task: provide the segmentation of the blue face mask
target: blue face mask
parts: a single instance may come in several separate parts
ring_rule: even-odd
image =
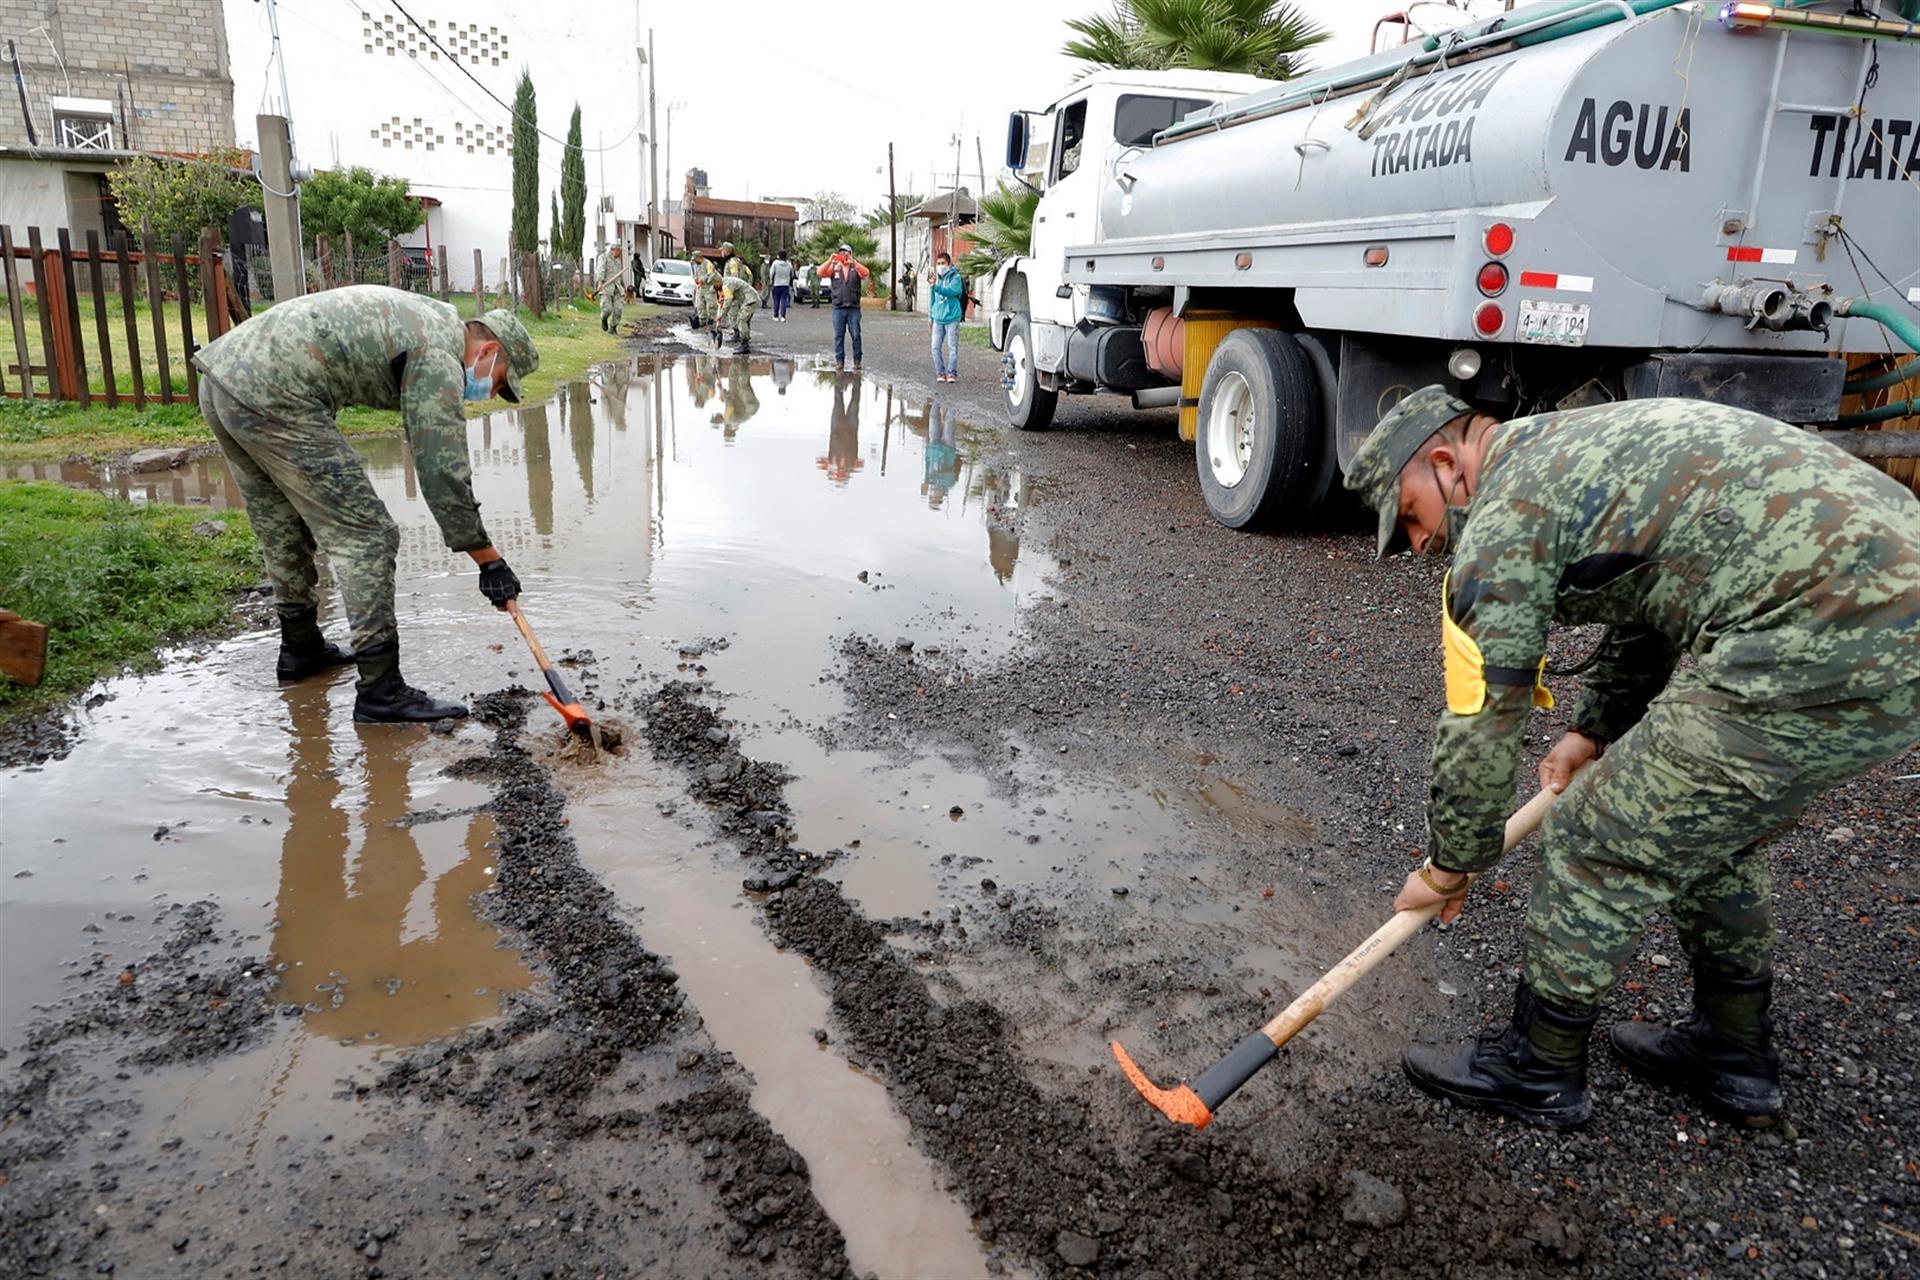
[[[490,398],[494,395],[492,378],[482,379],[476,372],[473,366],[465,366],[465,381],[463,392],[464,399],[471,401],[482,401]]]

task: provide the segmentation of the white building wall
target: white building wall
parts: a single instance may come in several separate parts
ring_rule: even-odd
[[[511,214],[511,111],[488,97],[461,68],[509,105],[522,67],[533,75],[542,140],[538,222],[543,242],[550,233],[550,193],[558,189],[562,144],[576,100],[582,109],[587,185],[587,255],[595,243],[594,211],[603,192],[611,195],[617,215],[632,218],[644,207],[638,137],[639,75],[632,8],[599,0],[551,0],[540,7],[495,0],[422,0],[405,6],[440,43],[438,48],[388,3],[328,3],[278,6],[298,163],[315,169],[360,165],[408,179],[411,191],[443,201],[409,243],[446,245],[454,289],[471,289],[474,248],[482,249],[486,285],[493,288],[506,247]],[[253,0],[224,0],[231,62],[236,74],[235,136],[242,147],[257,145],[258,86],[264,82],[277,100],[278,74],[266,74],[271,48],[264,6]],[[601,51],[592,63],[581,57],[586,46]]]

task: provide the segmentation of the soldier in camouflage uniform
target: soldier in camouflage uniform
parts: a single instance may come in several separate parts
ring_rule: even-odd
[[[600,301],[600,323],[603,331],[616,332],[621,321],[624,304],[624,267],[622,246],[616,243],[609,246],[603,254],[597,267],[595,291]]]
[[[703,254],[694,256],[693,268],[695,282],[694,319],[693,328],[697,330],[714,322],[718,304],[719,271],[708,257]]]
[[[480,568],[479,589],[499,609],[519,594],[518,580],[491,543],[472,493],[462,399],[519,398],[521,378],[538,367],[539,357],[527,332],[510,311],[489,311],[478,321],[462,322],[452,305],[385,286],[352,286],[292,299],[261,313],[199,351],[200,406],[240,487],[272,581],[281,627],[279,679],[295,681],[353,660],[359,667],[356,723],[425,721],[466,714],[464,706],[437,701],[406,684],[400,674],[393,587],[399,532],[334,418],[347,405],[400,410],[421,489],[450,549],[469,553]],[[315,549],[326,551],[352,627],[353,654],[327,643],[317,624]]]
[[[738,355],[748,353],[753,318],[760,302],[760,294],[748,279],[729,275],[723,277],[721,284],[722,307],[714,333],[715,347],[720,344],[723,329],[732,328],[737,340],[734,350]]]
[[[1443,919],[1457,914],[1471,879],[1497,863],[1530,708],[1553,703],[1540,681],[1550,623],[1608,625],[1568,731],[1540,765],[1541,784],[1563,794],[1548,819],[1527,918],[1523,971],[1511,1027],[1458,1049],[1412,1048],[1403,1065],[1416,1085],[1455,1102],[1562,1128],[1587,1118],[1586,1043],[1598,1009],[1656,907],[1669,912],[1693,967],[1694,1014],[1681,1024],[1618,1023],[1610,1040],[1626,1067],[1750,1123],[1767,1123],[1782,1107],[1779,1060],[1771,1044],[1771,885],[1762,841],[1791,825],[1815,796],[1920,744],[1920,506],[1902,486],[1811,434],[1750,412],[1692,400],[1638,400],[1499,423],[1431,386],[1413,394],[1379,424],[1348,467],[1347,483],[1378,509],[1380,555],[1405,536],[1416,550],[1453,552],[1441,603],[1447,706],[1435,735],[1426,863],[1406,880],[1397,909],[1443,904]]]

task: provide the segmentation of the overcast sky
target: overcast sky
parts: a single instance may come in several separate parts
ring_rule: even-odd
[[[866,208],[884,198],[887,142],[895,143],[898,185],[922,193],[952,181],[955,133],[962,134],[962,184],[977,188],[976,134],[991,186],[1009,110],[1043,108],[1075,77],[1077,64],[1060,54],[1067,19],[1105,10],[1111,0],[957,0],[948,4],[900,0],[843,0],[827,5],[795,5],[786,0],[729,0],[719,4],[645,5],[645,20],[653,25],[660,66],[659,100],[685,103],[673,116],[672,165],[679,173],[695,163],[707,169],[715,195],[765,197],[838,189]],[[1316,66],[1365,55],[1372,23],[1392,0],[1308,0],[1302,6],[1334,35],[1315,53]],[[606,18],[607,43],[631,43],[632,7],[617,0],[590,0]],[[722,49],[748,52],[722,65],[702,55]],[[617,54],[599,63],[606,75],[620,74]]]

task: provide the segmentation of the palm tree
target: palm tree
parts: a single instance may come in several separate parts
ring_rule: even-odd
[[[1064,54],[1097,68],[1146,69],[1184,68],[1250,74],[1277,80],[1290,79],[1306,70],[1305,51],[1330,36],[1294,5],[1265,0],[1117,0],[1113,11],[1067,22],[1076,35],[1063,46]]]
[[[1006,258],[1027,255],[1030,251],[1033,220],[1040,193],[1032,188],[1010,188],[1004,185],[979,200],[979,220],[964,233],[976,246],[955,264],[969,278],[991,273]]]

